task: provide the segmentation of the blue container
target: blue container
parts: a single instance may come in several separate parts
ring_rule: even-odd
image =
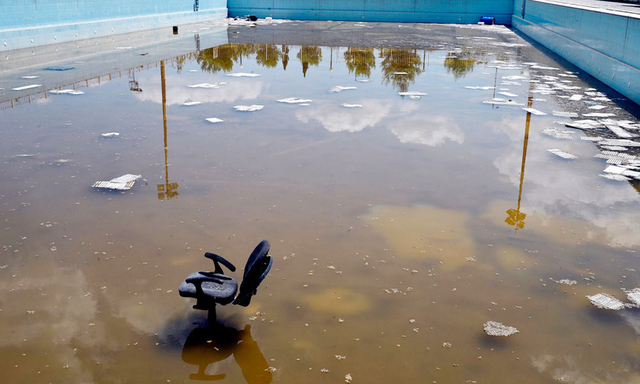
[[[495,17],[486,16],[482,16],[480,20],[480,23],[493,25],[494,23],[495,25]]]

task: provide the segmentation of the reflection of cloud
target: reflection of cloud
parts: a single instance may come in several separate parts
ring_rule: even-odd
[[[539,217],[563,216],[586,221],[604,230],[609,244],[615,246],[633,246],[640,245],[640,236],[637,236],[637,223],[640,219],[640,213],[637,209],[638,195],[627,183],[608,182],[597,176],[606,166],[603,162],[592,159],[597,150],[592,143],[579,140],[557,140],[540,134],[540,125],[533,119],[529,135],[522,200],[523,210],[530,220],[534,214]],[[511,182],[515,187],[519,186],[524,134],[524,117],[508,120],[496,125],[496,129],[507,135],[511,140],[511,144],[494,160],[494,164],[500,173],[508,176]],[[547,149],[558,147],[579,157],[575,160],[569,161],[557,158],[547,152]],[[632,203],[634,210],[628,209]],[[574,136],[578,137],[580,133],[576,132]]]
[[[220,88],[212,89],[189,88],[186,86],[202,82],[185,76],[173,76],[168,80],[166,85],[167,95],[167,105],[181,104],[190,101],[196,101],[213,103],[218,102],[233,102],[237,100],[247,100],[256,99],[261,93],[265,82],[258,80],[251,81],[249,85],[246,81],[237,81],[225,79],[226,84],[220,85]],[[142,101],[152,101],[158,103],[162,103],[162,99],[161,80],[149,76],[141,76],[138,80],[143,91],[135,93],[136,98]]]
[[[554,381],[571,384],[590,384],[612,382],[623,384],[628,384],[637,383],[640,378],[637,373],[621,364],[620,368],[609,370],[605,373],[601,370],[597,370],[592,373],[585,370],[583,365],[578,363],[574,357],[568,356],[556,356],[548,354],[543,354],[542,356],[531,356],[532,365],[541,373],[547,373],[553,377]]]
[[[331,132],[359,132],[368,127],[373,127],[389,114],[391,110],[391,105],[372,100],[365,101],[360,104],[364,104],[362,108],[345,108],[338,104],[325,104],[318,106],[309,107],[296,112],[296,117],[304,123],[314,120],[318,121],[324,128]]]
[[[464,134],[459,127],[449,117],[443,116],[431,116],[426,118],[422,117],[416,117],[404,119],[396,123],[390,130],[399,138],[402,143],[406,143],[421,144],[433,147],[442,145],[448,140],[460,144],[464,142]]]
[[[0,340],[0,347],[18,346],[22,348],[43,349],[55,348],[55,357],[61,367],[66,365],[78,382],[92,382],[91,374],[84,370],[71,342],[87,347],[103,343],[106,339],[102,326],[93,326],[97,312],[96,300],[88,293],[88,285],[83,273],[77,270],[65,270],[50,264],[44,265],[29,267],[29,277],[10,279],[0,282],[0,301],[3,305],[0,321],[0,331],[3,336]],[[40,364],[36,361],[26,361],[22,364]]]

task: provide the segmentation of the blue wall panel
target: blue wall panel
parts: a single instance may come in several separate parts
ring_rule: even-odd
[[[83,39],[171,26],[215,19],[227,18],[226,0],[199,0],[199,8],[197,12],[194,11],[195,0],[23,0],[0,0],[0,51],[27,48],[43,45]]]
[[[228,0],[227,5],[230,17],[241,16],[250,14],[260,17],[268,17],[307,20],[377,21],[384,22],[429,22],[452,23],[477,23],[482,16],[494,16],[498,24],[510,24],[513,7],[513,0],[351,0],[347,1],[343,0]]]
[[[519,14],[514,14],[512,22],[513,26],[570,62],[640,105],[640,19],[622,15],[606,13],[527,0],[525,18],[521,18]]]

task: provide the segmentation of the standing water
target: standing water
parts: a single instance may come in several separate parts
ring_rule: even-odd
[[[637,108],[600,83],[541,51],[505,27],[294,22],[251,25],[235,22],[228,27],[228,44],[195,48],[189,53],[146,60],[147,47],[116,46],[111,52],[137,58],[137,65],[115,68],[90,78],[81,74],[101,65],[87,56],[70,58],[55,71],[43,71],[45,65],[7,73],[0,80],[0,153],[3,161],[0,176],[0,368],[6,383],[180,383],[206,379],[234,383],[384,383],[633,383],[640,380],[640,310],[629,305],[618,311],[596,308],[587,297],[603,292],[629,304],[624,291],[639,287],[640,211],[635,155],[639,152]],[[262,238],[271,241],[272,270],[247,308],[230,305],[218,308],[218,324],[207,327],[206,314],[191,308],[195,301],[178,297],[178,286],[191,271],[213,269],[203,252],[219,253],[240,269],[231,275],[240,280],[248,254]],[[127,174],[140,175],[131,189],[110,191],[92,185]],[[74,80],[50,90],[44,79],[80,72]]]

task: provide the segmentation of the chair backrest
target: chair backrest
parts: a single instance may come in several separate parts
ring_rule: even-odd
[[[256,294],[257,288],[267,275],[271,268],[273,261],[272,257],[268,255],[270,248],[270,243],[266,240],[262,240],[256,247],[247,261],[244,272],[243,279],[238,296],[234,299],[233,304],[244,306],[248,306],[250,303],[251,297]]]

